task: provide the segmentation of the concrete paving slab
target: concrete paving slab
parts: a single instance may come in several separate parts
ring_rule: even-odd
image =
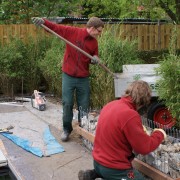
[[[38,121],[42,121],[48,124],[50,128],[51,132],[56,139],[64,148],[65,152],[53,155],[49,157],[44,157],[40,158],[24,150],[16,145],[8,139],[0,135],[0,139],[2,140],[4,145],[7,152],[7,158],[9,162],[13,165],[15,171],[19,174],[22,179],[29,180],[51,180],[49,179],[56,180],[78,180],[78,171],[84,169],[92,169],[93,165],[91,153],[85,148],[81,145],[81,141],[78,135],[76,135],[73,131],[70,141],[65,143],[60,140],[60,135],[62,131],[62,120],[61,122],[62,114],[62,108],[60,104],[54,104],[47,101],[47,107],[45,111],[40,111],[36,109],[31,107],[31,102],[23,103],[23,107],[21,106],[7,106],[0,104],[0,119],[3,113],[7,113],[7,117],[11,115],[12,112],[18,116],[18,112],[19,113],[24,116],[28,119],[31,116],[36,117]],[[28,123],[31,124],[31,121]]]

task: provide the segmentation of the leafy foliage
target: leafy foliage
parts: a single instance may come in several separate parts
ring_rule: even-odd
[[[112,1],[105,1],[93,0],[95,1],[87,0],[88,1],[81,0],[80,3],[82,7],[83,8],[79,9],[80,14],[85,17],[91,16],[106,17],[106,18],[111,17],[119,17],[120,12],[121,14],[121,9],[119,8],[119,4],[118,0]],[[116,12],[115,10],[116,8]]]
[[[24,69],[24,67],[26,64],[25,60],[24,62],[24,57],[26,53],[26,49],[23,44],[20,40],[13,40],[13,42],[11,44],[4,46],[2,51],[1,52],[1,63],[2,63],[6,74],[10,77],[21,77],[25,74],[27,69]]]
[[[180,21],[180,6],[178,1],[157,0],[145,0],[141,1],[137,0],[130,1],[124,0],[90,0],[68,0],[70,1],[62,0],[50,0],[52,1],[44,0],[42,4],[42,0],[30,0],[32,1],[26,0],[18,0],[14,1],[8,0],[0,0],[0,24],[8,24],[12,23],[16,24],[21,23],[31,23],[31,17],[39,16],[40,17],[55,17],[59,16],[61,17],[65,16],[86,17],[96,16],[106,18],[139,18],[162,19],[170,19],[174,22],[179,23]]]
[[[138,64],[143,62],[138,58],[137,49],[137,47],[136,40],[132,41],[124,40],[121,39],[119,35],[116,35],[117,32],[119,27],[115,25],[114,26],[112,25],[106,30],[104,32],[102,36],[99,40],[99,44],[100,48],[99,49],[100,57],[102,57],[104,61],[102,61],[106,64],[108,64],[108,67],[114,71],[112,72],[122,72],[122,65],[125,64],[131,63],[134,64]]]
[[[56,38],[52,38],[51,41],[52,41],[51,46],[51,48],[46,51],[45,55],[41,60],[39,63],[39,66],[41,70],[43,73],[43,75],[48,83],[49,87],[49,90],[54,92],[56,94],[61,95],[61,84],[62,80],[61,75],[62,71],[61,68],[63,57],[65,45],[64,42],[63,42]]]
[[[159,84],[158,93],[159,97],[164,100],[166,105],[170,110],[174,118],[175,117],[177,120],[180,128],[180,116],[179,112],[180,102],[180,93],[179,95],[180,89],[180,56],[178,56],[174,54],[168,54],[164,59],[164,61],[160,62],[160,67],[158,70],[158,72],[161,77],[161,78],[158,83]]]
[[[45,0],[43,2],[43,4],[41,0],[32,1],[26,0],[27,1],[21,0],[12,1],[10,0],[3,0],[1,1],[0,2],[0,24],[20,24],[24,23],[28,24],[33,22],[31,22],[31,17],[37,17],[35,16],[44,17],[63,16],[67,16],[73,12],[74,12],[74,9],[77,9],[77,0],[72,1],[60,0],[51,0],[53,1]]]
[[[136,0],[131,1],[121,0],[117,0],[113,1],[107,0],[100,1],[96,0],[92,1],[90,0],[81,0],[80,2],[82,7],[83,8],[79,9],[80,13],[84,16],[94,16],[114,18],[114,17],[119,18],[140,18],[161,19],[170,19],[175,22],[178,23],[180,22],[180,7],[178,3],[178,2],[173,1],[161,0],[146,0],[142,1]]]
[[[136,44],[135,42],[124,41],[117,37],[112,33],[112,29],[104,31],[104,32],[99,40],[99,57],[100,57],[103,64],[109,69],[113,72],[119,73],[122,72],[122,65],[125,64],[138,64],[143,62],[137,57]],[[92,108],[95,107],[100,109],[103,105],[110,101],[114,99],[114,77],[99,66],[97,65],[91,67],[91,91],[92,95],[91,96]],[[111,27],[114,29],[115,31],[115,27]]]
[[[174,117],[175,117],[177,121],[176,126],[180,127],[180,116],[179,112],[180,102],[180,94],[179,96],[180,88],[180,57],[177,52],[176,49],[176,45],[178,34],[176,27],[176,25],[173,31],[173,35],[171,39],[171,44],[169,49],[169,53],[165,55],[163,61],[160,62],[160,66],[157,70],[157,71],[161,78],[158,83],[159,83],[158,90],[158,94],[160,98],[161,99],[165,100],[165,103],[166,105],[170,110],[173,116]]]
[[[8,83],[9,85],[13,84],[14,85],[14,89],[15,91],[19,89],[20,85],[22,79],[24,79],[24,87],[25,91],[30,92],[32,92],[33,89],[37,88],[38,84],[40,81],[41,73],[39,70],[38,63],[39,59],[43,56],[48,46],[48,39],[43,39],[39,37],[36,42],[33,38],[29,37],[29,42],[27,43],[24,42],[20,39],[12,39],[10,43],[3,46],[2,47],[0,52],[1,76],[6,77],[8,80],[7,84]]]

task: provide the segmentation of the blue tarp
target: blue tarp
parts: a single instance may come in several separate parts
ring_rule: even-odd
[[[64,150],[63,146],[58,143],[55,138],[51,133],[49,129],[49,128],[50,127],[46,128],[43,134],[43,139],[46,145],[46,155],[50,155],[59,153],[64,151]]]
[[[31,143],[28,139],[24,139],[15,135],[6,133],[2,133],[2,135],[6,137],[22,148],[29,152],[33,153],[33,154],[38,156],[39,157],[48,156],[54,154],[60,153],[64,151],[64,150],[63,146],[59,144],[55,138],[51,133],[49,129],[49,127],[47,127],[43,132],[44,149],[43,150],[38,147],[33,147],[31,146],[32,142]]]

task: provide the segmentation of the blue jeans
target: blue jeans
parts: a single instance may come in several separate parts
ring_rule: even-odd
[[[88,113],[89,108],[90,96],[90,88],[89,77],[82,78],[78,78],[70,76],[65,73],[62,73],[62,95],[63,113],[63,130],[69,133],[73,130],[72,125],[73,114],[74,98],[75,100],[74,96],[75,94],[78,109],[79,113],[78,114],[78,119],[80,122],[81,114],[82,112],[87,113]]]
[[[103,177],[104,180],[145,180],[145,179],[140,172],[136,171],[138,170],[132,169],[122,170],[114,169],[103,166],[97,162],[95,160],[94,163],[94,168],[97,174],[98,174]]]

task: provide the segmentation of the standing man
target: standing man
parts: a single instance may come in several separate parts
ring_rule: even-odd
[[[74,93],[76,93],[76,97],[77,105],[79,113],[78,112],[78,117],[79,123],[81,117],[80,112],[84,112],[88,113],[89,107],[90,96],[89,71],[89,64],[94,64],[98,63],[98,44],[97,39],[101,34],[104,27],[104,24],[102,20],[96,17],[91,17],[87,23],[86,28],[82,28],[63,25],[58,25],[47,20],[42,18],[34,17],[32,20],[34,24],[39,26],[43,24],[67,40],[80,48],[95,58],[90,59],[80,52],[74,48],[67,44],[66,45],[63,62],[62,69],[62,92],[63,114],[63,132],[61,136],[62,141],[69,141],[69,136],[73,129],[72,126],[73,113],[74,99]]]
[[[156,149],[166,137],[166,132],[162,129],[155,129],[150,136],[145,131],[142,124],[140,115],[138,114],[138,110],[144,106],[148,105],[150,101],[151,97],[151,90],[148,84],[144,81],[138,80],[140,81],[135,81],[127,88],[123,97],[119,100],[115,100],[105,105],[101,111],[98,121],[95,138],[93,150],[94,168],[93,170],[80,171],[78,175],[80,180],[90,180],[95,179],[99,177],[103,178],[107,180],[128,180],[132,179],[137,180],[144,180],[144,178],[138,171],[134,170],[132,166],[132,162],[134,158],[133,152],[144,155],[148,154]]]

